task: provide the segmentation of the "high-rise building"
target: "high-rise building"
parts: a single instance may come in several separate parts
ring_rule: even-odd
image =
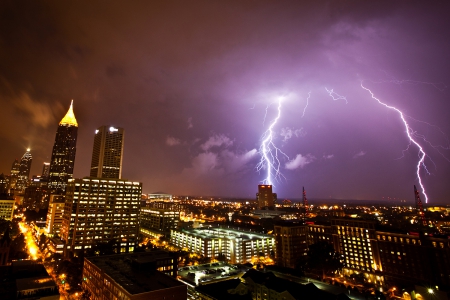
[[[16,188],[16,185],[18,178],[20,170],[20,163],[18,159],[15,159],[12,165],[10,174],[9,183],[9,188],[14,189]]]
[[[308,229],[306,225],[302,223],[290,222],[280,222],[274,225],[274,232],[276,247],[276,264],[285,267],[295,268],[298,263],[305,260],[308,250],[307,238],[308,236]]]
[[[61,237],[65,241],[68,252],[80,252],[102,243],[112,243],[113,249],[116,253],[127,252],[132,252],[138,243],[139,223],[139,214],[142,189],[142,183],[116,179],[107,179],[86,177],[82,179],[70,179],[66,191],[66,200],[64,210],[62,225],[60,232]]]
[[[47,181],[49,176],[50,170],[50,163],[46,162],[43,163],[43,168],[41,176],[43,180]]]
[[[32,161],[32,157],[30,151],[30,149],[27,149],[27,150],[20,160],[19,171],[18,177],[16,185],[16,188],[22,191],[23,191],[28,184],[29,177],[31,166]]]
[[[73,177],[74,162],[75,162],[76,147],[78,124],[73,112],[73,101],[72,101],[69,109],[64,117],[60,122],[58,127],[52,152],[52,156],[50,164],[49,177],[49,188],[53,190],[64,191],[67,185],[68,179]]]
[[[93,151],[92,156],[90,176],[100,178],[113,178],[120,179],[122,167],[123,153],[124,129],[111,126],[100,126],[95,132]]]
[[[272,185],[258,185],[258,192],[256,195],[258,203],[258,209],[265,209],[274,210],[276,201],[277,199],[277,195],[276,193],[272,193]]]
[[[65,197],[62,195],[51,195],[49,203],[46,224],[46,228],[47,234],[52,235],[58,234],[59,235],[62,224],[64,208],[65,204]]]

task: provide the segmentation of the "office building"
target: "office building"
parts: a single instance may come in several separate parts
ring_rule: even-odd
[[[140,214],[140,232],[146,236],[155,237],[163,235],[165,236],[169,236],[172,229],[177,229],[180,218],[180,212],[166,209],[162,209],[146,207],[141,207]]]
[[[49,174],[49,181],[48,185],[51,190],[60,191],[64,192],[66,188],[68,180],[73,177],[73,172],[75,159],[78,125],[73,110],[73,101],[72,101],[69,109],[66,114],[60,122],[58,127],[52,152]]]
[[[183,300],[187,299],[187,286],[176,279],[177,269],[177,259],[165,251],[158,250],[149,252],[85,258],[83,269],[83,279],[82,288],[90,292],[90,299],[94,300],[107,299],[126,299],[133,300],[156,299],[166,299]]]
[[[186,248],[190,251],[211,258],[216,258],[220,255],[224,255],[230,263],[243,263],[250,262],[254,259],[258,259],[261,255],[267,259],[275,253],[275,240],[273,236],[265,234],[253,232],[245,232],[231,229],[219,228],[196,228],[194,229],[185,229],[181,231],[176,230],[172,230],[170,239],[171,243],[181,248]]]
[[[277,199],[277,195],[276,193],[272,193],[272,185],[258,185],[258,192],[256,195],[257,200],[258,204],[258,209],[263,209],[274,210]]]
[[[14,189],[16,188],[16,184],[19,176],[20,170],[20,161],[17,159],[15,159],[12,165],[10,174],[9,183],[9,187],[10,189]]]
[[[31,169],[32,157],[29,148],[25,153],[22,157],[19,164],[19,172],[17,177],[16,188],[17,189],[23,192],[24,190],[28,185],[30,170]]]
[[[311,223],[306,225],[308,225],[308,245],[314,244],[318,242],[322,242],[333,243],[332,234],[330,225],[324,225]]]
[[[68,253],[82,251],[91,248],[97,244],[102,243],[107,243],[112,241],[114,250],[117,253],[133,251],[138,242],[139,224],[139,213],[142,188],[142,183],[116,179],[106,179],[86,177],[82,179],[70,179],[67,188],[63,219],[63,223],[60,231],[62,239],[65,241]]]
[[[50,198],[46,222],[46,234],[52,236],[56,234],[59,235],[60,233],[60,229],[62,226],[63,215],[65,203],[65,197],[62,195],[51,195]]]
[[[95,132],[94,144],[93,149],[91,164],[90,176],[100,178],[111,178],[120,179],[121,177],[123,155],[124,129],[111,126],[100,126]]]
[[[43,163],[43,168],[42,172],[41,177],[43,180],[48,181],[49,173],[50,175],[50,163],[46,162]]]
[[[284,267],[295,268],[298,263],[305,260],[308,250],[308,245],[307,241],[308,233],[308,229],[305,224],[292,222],[279,222],[274,225],[274,233],[276,248],[276,264]]]

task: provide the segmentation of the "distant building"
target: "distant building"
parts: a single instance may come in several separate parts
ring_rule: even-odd
[[[14,189],[16,188],[16,184],[19,176],[20,170],[20,163],[18,159],[15,159],[13,163],[11,168],[10,175],[9,187],[10,189]]]
[[[48,187],[48,183],[40,177],[34,177],[29,185],[25,190],[23,196],[23,205],[28,209],[44,209],[48,207],[48,203],[50,194],[50,191]]]
[[[8,182],[7,175],[6,177],[3,173],[1,174],[0,175],[0,195],[4,194],[8,194]]]
[[[46,162],[43,163],[42,175],[41,173],[42,178],[46,181],[48,181],[49,176],[50,172],[50,163]]]
[[[139,223],[139,213],[142,188],[142,183],[129,181],[122,179],[104,179],[86,177],[82,179],[70,179],[67,188],[62,227],[60,231],[62,239],[65,241],[68,252],[84,251],[99,243],[106,243],[113,241],[114,250],[116,253],[127,252],[132,252],[138,243]]]
[[[51,157],[49,175],[49,188],[58,192],[64,192],[66,188],[68,180],[73,177],[73,172],[75,159],[78,125],[73,112],[73,101],[72,101],[69,109],[64,117],[60,122],[57,131]]]
[[[272,185],[258,185],[258,192],[256,195],[257,200],[258,204],[258,209],[265,209],[274,210],[277,199],[277,195],[276,193],[272,193]]]
[[[158,236],[162,235],[169,236],[172,229],[177,229],[180,218],[180,212],[171,210],[154,208],[146,207],[141,207],[140,214],[140,232],[145,235],[150,236]]]
[[[177,259],[172,256],[169,253],[159,250],[148,252],[116,255],[85,258],[83,270],[83,279],[82,287],[88,291],[91,299],[95,300],[100,299],[126,299],[133,300],[156,299],[166,299],[183,300],[187,299],[187,286],[179,281],[175,279],[177,274]]]
[[[94,144],[93,148],[91,164],[90,177],[105,178],[111,178],[120,179],[121,177],[123,155],[124,137],[124,129],[111,126],[100,126],[95,132]]]
[[[304,224],[289,222],[279,222],[274,225],[274,234],[276,246],[276,264],[284,267],[295,268],[297,264],[306,257],[308,249],[307,236],[308,238],[308,227]]]
[[[251,262],[253,258],[258,258],[261,256],[270,257],[275,250],[275,240],[273,236],[254,232],[245,232],[231,229],[219,228],[197,228],[193,229],[186,229],[181,231],[171,230],[171,243],[181,248],[186,248],[191,252],[197,253],[206,257],[215,258],[223,254],[231,263],[242,263]]]
[[[20,160],[19,171],[19,172],[16,185],[16,189],[23,191],[28,185],[30,170],[31,169],[32,157],[30,151],[30,149],[27,149],[27,150]]]
[[[61,195],[51,195],[50,198],[46,222],[46,233],[51,236],[56,234],[60,235],[60,229],[62,225],[64,208],[65,204],[65,196]]]

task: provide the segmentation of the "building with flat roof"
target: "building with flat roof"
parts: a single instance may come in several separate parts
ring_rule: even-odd
[[[169,236],[172,229],[177,229],[180,218],[180,212],[171,210],[154,208],[146,207],[141,207],[140,212],[140,232],[145,235],[150,236],[158,236],[162,235]]]
[[[180,231],[176,230],[171,230],[171,243],[181,248],[187,248],[188,251],[197,253],[206,257],[215,258],[223,254],[231,263],[242,263],[251,262],[253,258],[257,258],[261,256],[270,257],[275,251],[275,238],[271,235],[253,232],[247,232],[223,228],[194,228],[192,229],[185,229]]]
[[[107,179],[86,177],[82,179],[71,179],[68,183],[62,225],[60,232],[61,238],[65,241],[68,252],[74,252],[83,251],[92,247],[100,243],[106,243],[113,242],[113,249],[115,253],[132,252],[138,243],[140,205],[142,189],[142,183],[138,182],[133,182],[122,179]]]
[[[272,185],[258,185],[258,192],[256,195],[257,200],[258,204],[258,209],[265,209],[274,210],[277,199],[277,194],[272,192]]]
[[[172,257],[168,252],[157,250],[148,252],[105,256],[85,258],[83,270],[83,279],[82,288],[90,292],[90,299],[94,300],[101,299],[126,299],[133,300],[156,299],[166,299],[183,300],[187,299],[187,286],[175,279],[177,274],[177,261],[176,257]]]
[[[100,178],[113,178],[120,179],[121,177],[123,156],[124,138],[124,129],[119,127],[107,126],[100,126],[95,132],[94,143],[91,164],[90,176]]]
[[[308,245],[307,241],[308,233],[308,229],[306,225],[302,223],[286,222],[279,222],[274,225],[274,232],[276,247],[276,264],[284,267],[295,268],[300,261],[305,259],[308,251]]]

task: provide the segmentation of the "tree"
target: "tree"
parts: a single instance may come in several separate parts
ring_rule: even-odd
[[[310,269],[320,270],[322,273],[322,279],[324,279],[326,273],[334,271],[339,270],[343,267],[343,265],[340,254],[334,251],[333,245],[327,242],[321,241],[316,243],[309,246],[308,254],[307,267]]]
[[[45,244],[47,240],[47,238],[45,234],[43,232],[40,236],[39,241],[39,247],[42,249]]]

